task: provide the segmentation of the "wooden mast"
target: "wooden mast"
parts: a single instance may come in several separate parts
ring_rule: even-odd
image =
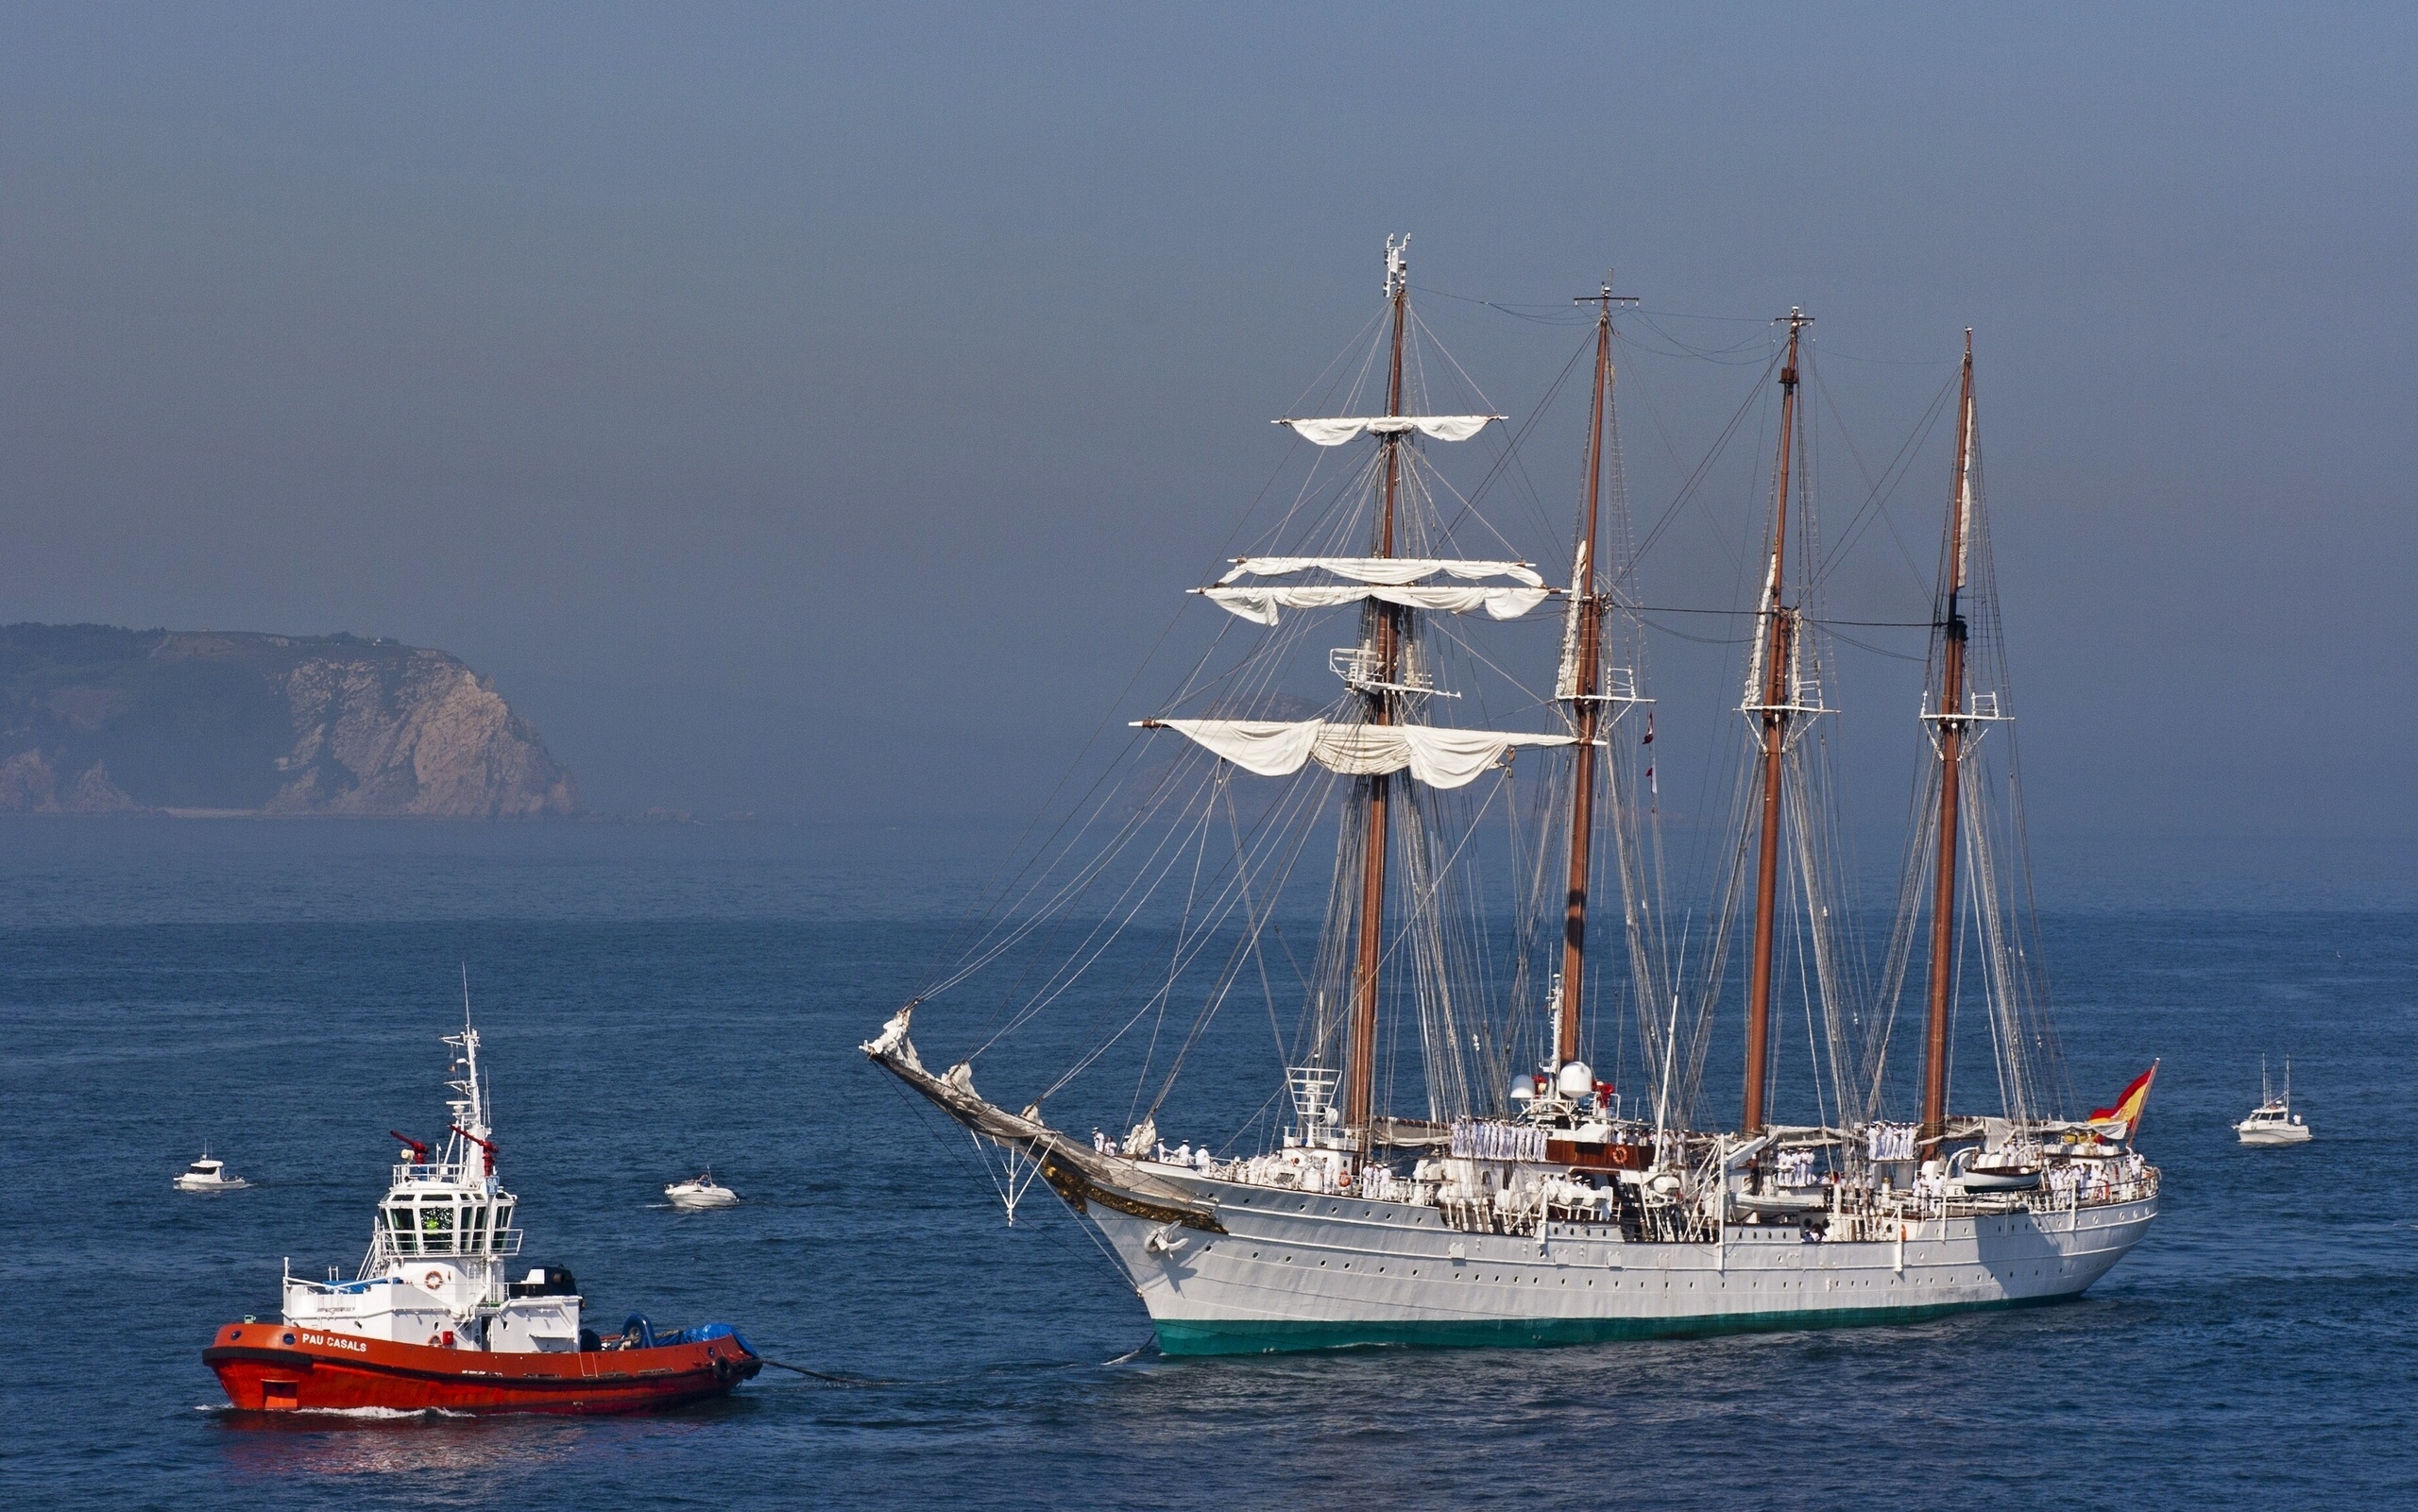
[[[1970,459],[1974,408],[1971,330],[1966,335],[1940,630],[1943,637],[1942,675],[1936,715],[1941,773],[1937,839],[1937,866],[1933,910],[1921,1120],[1917,1139],[1927,1152],[1945,1136],[1949,1014],[1953,982],[1957,859],[1967,625],[1960,605],[1971,501]]]
[[[1743,1136],[1759,1133],[1763,1124],[1782,793],[1782,767],[1789,711],[1784,702],[1796,630],[1795,614],[1782,603],[1792,454],[1798,381],[1799,331],[1810,320],[1794,309],[1789,318],[1788,346],[1780,378],[1783,394],[1769,575],[1762,597],[1765,615],[1761,716],[1762,761],[1761,834],[1746,1027]]]
[[[1347,1047],[1344,1119],[1346,1128],[1357,1132],[1363,1151],[1373,1147],[1371,1127],[1377,1043],[1377,1019],[1388,847],[1389,775],[1381,773],[1366,776],[1364,860],[1356,957]],[[1398,683],[1398,607],[1371,600],[1374,622],[1374,657],[1362,674],[1368,723],[1382,725],[1392,723],[1391,685]],[[1401,416],[1406,315],[1406,236],[1399,246],[1388,239],[1387,286],[1392,318],[1387,416]],[[1401,447],[1407,432],[1388,432],[1379,438],[1384,450],[1383,499],[1372,543],[1373,556],[1392,557]]]
[[[1586,917],[1592,880],[1592,838],[1596,741],[1601,721],[1600,673],[1602,602],[1597,590],[1596,546],[1606,431],[1613,369],[1610,356],[1612,296],[1608,282],[1592,301],[1598,305],[1594,384],[1588,451],[1586,501],[1571,590],[1577,628],[1571,695],[1577,739],[1568,847],[1569,860],[1556,1069],[1579,1058],[1585,994],[1584,965]]]

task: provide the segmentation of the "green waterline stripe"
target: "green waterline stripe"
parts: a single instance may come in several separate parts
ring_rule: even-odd
[[[2076,1295],[1899,1306],[1744,1313],[1665,1318],[1600,1317],[1417,1322],[1349,1322],[1167,1319],[1153,1322],[1161,1353],[1172,1357],[1285,1352],[1370,1347],[1454,1348],[1537,1348],[1642,1339],[1711,1336],[1738,1333],[1873,1326],[1921,1321],[1956,1314],[2071,1301]]]

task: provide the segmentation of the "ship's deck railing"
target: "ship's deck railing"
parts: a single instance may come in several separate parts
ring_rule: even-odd
[[[1435,1207],[1450,1227],[1474,1232],[1529,1232],[1549,1222],[1608,1224],[1654,1215],[1623,1212],[1626,1205],[1608,1188],[1590,1188],[1557,1180],[1507,1191],[1466,1192],[1456,1186],[1405,1179],[1382,1164],[1368,1164],[1354,1172],[1344,1152],[1292,1147],[1282,1152],[1225,1160],[1166,1161],[1214,1180],[1315,1195]],[[1758,1218],[1732,1207],[1728,1222],[1835,1226],[1834,1239],[1865,1238],[1865,1228],[1912,1220],[2027,1213],[2044,1216],[2145,1200],[2159,1194],[2162,1172],[2133,1156],[2121,1162],[2053,1163],[2040,1185],[2028,1190],[1966,1192],[1934,1187],[1886,1192],[1858,1182],[1835,1191],[1817,1187],[1829,1199],[1820,1210]],[[1652,1227],[1709,1231],[1714,1214],[1709,1198],[1647,1203],[1665,1218]]]

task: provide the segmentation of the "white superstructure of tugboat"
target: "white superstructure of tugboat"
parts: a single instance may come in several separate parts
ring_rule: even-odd
[[[2305,1143],[2314,1136],[2302,1116],[2291,1113],[2290,1062],[2287,1059],[2283,1093],[2279,1097],[2269,1080],[2266,1063],[2262,1058],[2262,1090],[2260,1105],[2234,1127],[2242,1145],[2273,1147]]]
[[[1897,924],[1877,972],[1854,960],[1815,727],[1833,713],[1797,385],[1805,316],[1793,311],[1771,358],[1780,412],[1757,603],[1708,608],[1749,625],[1733,846],[1694,944],[1665,918],[1640,604],[1612,425],[1614,294],[1592,296],[1595,379],[1570,586],[1552,588],[1422,450],[1485,433],[1490,406],[1424,402],[1405,382],[1460,368],[1405,355],[1414,333],[1403,242],[1388,244],[1385,316],[1358,370],[1383,385],[1336,417],[1280,421],[1319,450],[1356,445],[1334,483],[1306,482],[1281,526],[1199,594],[1262,634],[1221,662],[1214,646],[1164,716],[1140,722],[1154,762],[1063,831],[1078,839],[1034,860],[985,935],[860,1048],[995,1151],[1010,1219],[1028,1182],[1042,1180],[1108,1242],[1170,1354],[1378,1344],[1526,1344],[1892,1320],[2078,1296],[2137,1244],[2159,1211],[2160,1173],[2135,1148],[2154,1064],[2107,1107],[2075,1116],[2047,1015],[2012,780],[1990,767],[2008,711],[1978,471],[1971,338],[1967,332],[1921,723],[1925,747]],[[1238,1090],[1239,1125],[1167,1147],[1158,1123],[1196,1045],[1231,999],[1296,1009],[1280,1087]],[[1558,665],[1505,701],[1552,728],[1463,728],[1463,688],[1505,654],[1473,646],[1484,620],[1517,620],[1557,594],[1565,602]],[[1066,1002],[1105,1003],[1100,1032],[1062,1074],[996,1103],[975,1089],[975,1057]],[[1112,1052],[1140,1065],[1128,1133],[1070,1135],[1043,1112]],[[912,1038],[919,1010],[988,970],[1010,982],[971,1015],[986,1035],[945,1070],[928,1070]],[[1706,1128],[1697,1095],[1716,1024],[1744,1020],[1744,1110],[1735,1129]],[[1334,856],[1302,867],[1329,885],[1315,946],[1279,937],[1279,902],[1312,838]],[[1357,614],[1356,641],[1321,658],[1344,688],[1311,720],[1296,689],[1322,646],[1303,628],[1336,608]],[[1476,897],[1479,822],[1514,826],[1513,903],[1490,911]],[[1891,1079],[1888,1035],[1902,992],[1921,1004],[1919,1079]],[[1988,1111],[1950,1111],[1957,1045],[1984,1063]],[[1597,1068],[1610,1062],[1647,1091],[1626,1101]],[[1134,936],[1127,976],[1100,984]]]
[[[351,1280],[326,1282],[288,1275],[282,1283],[283,1315],[287,1321],[366,1338],[446,1347],[461,1343],[501,1351],[570,1352],[579,1349],[582,1301],[569,1271],[559,1266],[517,1269],[524,1234],[514,1223],[519,1199],[500,1184],[485,1080],[479,1065],[480,1035],[466,1019],[462,1031],[442,1040],[453,1052],[446,1132],[435,1147],[403,1136],[387,1190],[375,1211],[370,1243]]]
[[[209,1156],[205,1147],[203,1155],[192,1163],[173,1180],[172,1183],[178,1190],[189,1193],[216,1193],[247,1189],[250,1183],[244,1179],[228,1173],[223,1161]]]

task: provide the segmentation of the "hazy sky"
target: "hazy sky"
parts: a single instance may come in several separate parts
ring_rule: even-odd
[[[1905,435],[1968,324],[1979,329],[1989,476],[2036,824],[2054,830],[2418,838],[2408,585],[2418,561],[2410,501],[2418,25],[2400,9],[1804,8],[1282,7],[1179,16],[1167,8],[120,7],[83,3],[0,11],[0,618],[390,636],[459,652],[533,716],[599,804],[877,818],[1025,812],[1063,771],[1285,454],[1269,425],[1374,311],[1384,234],[1410,230],[1421,308],[1493,399],[1521,415],[1567,361],[1577,336],[1447,297],[1544,305],[1592,286],[1609,263],[1653,312],[1761,319],[1800,303],[1815,314],[1837,418],[1876,467]],[[1678,362],[1656,370],[1668,442],[1628,415],[1640,515],[1657,516],[1754,370]],[[1924,461],[1891,507],[1927,571],[1946,464]],[[1557,501],[1575,477],[1575,420],[1539,432],[1527,470]],[[1665,720],[1716,721],[1728,678],[1666,692]],[[1875,611],[1921,607],[1887,555],[1865,585]],[[1841,514],[1864,490],[1834,447],[1824,482]],[[1750,519],[1746,476],[1713,505]]]

